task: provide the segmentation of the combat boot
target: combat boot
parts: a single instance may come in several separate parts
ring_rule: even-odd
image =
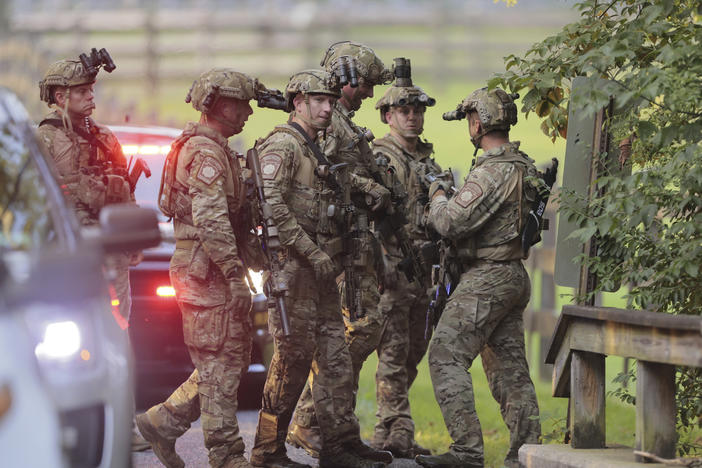
[[[135,422],[132,429],[131,444],[131,448],[132,452],[140,452],[151,448],[151,445],[137,430]]]
[[[295,447],[304,449],[308,454],[314,458],[319,458],[322,446],[322,441],[320,429],[317,425],[309,428],[298,425],[300,424],[293,423],[291,428],[287,435],[286,442]]]
[[[414,460],[421,466],[429,468],[484,468],[484,463],[480,462],[471,462],[462,460],[452,452],[447,452],[443,454],[434,456],[428,455],[417,455]]]
[[[419,455],[430,455],[432,454],[431,450],[420,445],[417,441],[413,439],[412,444],[412,448],[414,456]]]
[[[388,435],[388,429],[383,425],[376,424],[373,436],[370,441],[369,445],[374,448],[379,450],[383,448]]]
[[[329,453],[331,452],[321,451],[319,459],[319,468],[385,468],[386,464],[385,463],[362,458],[350,451],[345,450]]]
[[[150,443],[154,453],[163,464],[168,468],[185,468],[185,463],[175,451],[175,440],[169,440],[160,434],[157,427],[153,425],[147,412],[135,416],[136,424],[142,436]]]
[[[257,467],[280,468],[303,468],[308,466],[293,462],[287,457],[285,443],[286,428],[279,428],[281,424],[278,417],[261,409],[259,413],[259,417],[254,444],[251,454],[250,461],[251,465]]]
[[[243,455],[239,454],[240,455],[235,455],[229,458],[222,468],[253,468],[251,464],[245,459]]]
[[[359,437],[358,439],[354,439],[348,442],[343,446],[360,457],[366,459],[381,462],[387,464],[393,463],[393,455],[391,452],[384,450],[377,450],[364,443]]]
[[[251,466],[270,468],[312,468],[310,465],[299,463],[292,460],[285,454],[280,456],[273,459],[268,459],[261,465],[253,465]]]
[[[394,457],[399,458],[413,458],[415,454],[412,449],[412,435],[405,431],[399,431],[397,430],[390,433],[384,444],[383,449],[391,452]]]

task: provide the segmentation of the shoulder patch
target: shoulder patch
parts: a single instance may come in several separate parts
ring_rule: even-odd
[[[282,164],[283,158],[279,155],[274,153],[270,153],[261,157],[260,163],[262,175],[263,179],[271,180],[275,178]]]
[[[463,186],[459,192],[456,196],[456,203],[460,206],[464,208],[468,207],[472,202],[483,194],[483,191],[480,185],[476,182],[468,181]]]
[[[211,185],[223,171],[222,164],[213,157],[207,156],[203,161],[197,173],[196,178],[201,181],[208,185]]]

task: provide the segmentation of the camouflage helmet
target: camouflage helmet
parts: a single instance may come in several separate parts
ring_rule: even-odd
[[[41,81],[39,81],[40,95],[40,99],[50,104],[54,104],[53,90],[55,86],[66,87],[70,87],[93,83],[96,81],[97,70],[93,73],[88,72],[80,61],[76,60],[61,60],[50,65]]]
[[[318,69],[309,69],[298,72],[292,75],[285,89],[284,94],[290,108],[292,109],[292,102],[295,96],[299,93],[306,95],[311,94],[325,94],[333,96],[337,98],[340,97],[340,89],[338,79],[333,75],[324,70]]]
[[[499,88],[488,91],[488,87],[484,87],[475,91],[463,100],[460,107],[466,114],[473,111],[477,112],[484,133],[495,130],[509,130],[509,127],[517,123],[517,108],[514,100],[519,95],[512,95]]]
[[[267,88],[257,80],[243,73],[237,72],[230,68],[215,68],[201,74],[198,79],[194,81],[184,101],[190,103],[197,110],[204,113],[210,112],[219,98],[233,98],[247,101],[252,99],[256,99],[259,92]]]
[[[393,81],[394,76],[392,71],[386,68],[382,61],[371,48],[359,43],[348,41],[341,41],[333,44],[329,47],[320,63],[328,71],[332,73],[337,69],[338,63],[340,57],[350,57],[361,78],[370,86],[377,85],[388,84]]]
[[[418,86],[391,86],[378,101],[374,107],[379,110],[382,123],[388,123],[385,117],[385,113],[393,106],[420,105],[430,107],[435,105],[436,100],[428,95]]]

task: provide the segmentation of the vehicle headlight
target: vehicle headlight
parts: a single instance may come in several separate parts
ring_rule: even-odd
[[[81,307],[75,303],[70,309],[61,306],[37,303],[29,306],[24,310],[25,322],[35,343],[35,355],[41,367],[45,367],[51,369],[80,368],[84,369],[93,365],[98,354],[95,341],[95,324],[93,318],[88,314],[77,312]]]
[[[69,360],[77,354],[81,349],[81,334],[79,326],[73,321],[48,322],[45,326],[42,340],[35,346],[35,354],[39,360],[52,360],[65,361]]]

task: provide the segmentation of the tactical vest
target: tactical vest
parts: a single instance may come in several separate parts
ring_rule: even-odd
[[[431,144],[420,140],[417,144],[417,151],[422,159],[417,159],[402,148],[389,135],[373,141],[373,149],[394,157],[391,161],[401,164],[406,180],[401,180],[407,193],[406,214],[408,221],[408,231],[411,238],[425,240],[429,238],[426,230],[428,223],[426,207],[429,203],[428,194],[429,184],[424,178],[425,174],[431,173],[437,175],[441,172],[441,168],[430,156],[434,152]]]
[[[318,164],[302,135],[292,126],[285,124],[275,127],[267,137],[257,142],[257,149],[262,153],[261,146],[272,136],[277,133],[284,133],[292,136],[302,149],[304,157],[299,160],[299,167],[293,176],[290,191],[287,195],[285,201],[289,210],[295,217],[301,228],[313,239],[317,239],[318,235],[328,236],[337,236],[341,230],[334,213],[329,212],[335,210],[339,203],[337,195],[326,182],[315,174]]]
[[[537,195],[537,190],[535,185],[526,178],[538,178],[538,172],[532,160],[523,152],[513,149],[487,159],[483,161],[481,165],[506,164],[513,164],[517,170],[519,175],[516,186],[499,208],[484,226],[469,239],[458,243],[459,252],[466,252],[474,249],[475,257],[497,260],[511,260],[524,258],[521,246],[521,232],[529,212],[530,207]]]
[[[173,142],[165,163],[163,169],[158,201],[160,210],[167,216],[192,225],[192,202],[187,183],[190,176],[190,170],[195,152],[182,155],[182,150],[186,143],[193,138],[206,138],[213,141],[206,131],[202,130],[200,125],[193,124],[187,126],[183,133]],[[226,193],[230,219],[233,226],[237,223],[235,218],[242,208],[245,200],[245,185],[241,179],[241,169],[236,156],[228,147],[221,147],[225,152],[233,178],[238,178],[237,193]],[[215,142],[218,146],[222,146],[219,142]]]
[[[59,167],[62,185],[66,188],[66,193],[77,208],[86,211],[91,219],[96,220],[100,210],[108,204],[123,203],[132,201],[132,192],[127,177],[126,162],[121,154],[116,154],[110,144],[119,145],[110,131],[89,119],[90,130],[76,129],[71,132],[66,129],[58,113],[53,112],[40,122],[39,127],[52,126],[65,137],[65,148],[56,146],[62,144],[57,140],[58,134],[48,145],[52,156],[56,158],[56,153],[68,154],[70,159],[69,165],[63,164]]]

